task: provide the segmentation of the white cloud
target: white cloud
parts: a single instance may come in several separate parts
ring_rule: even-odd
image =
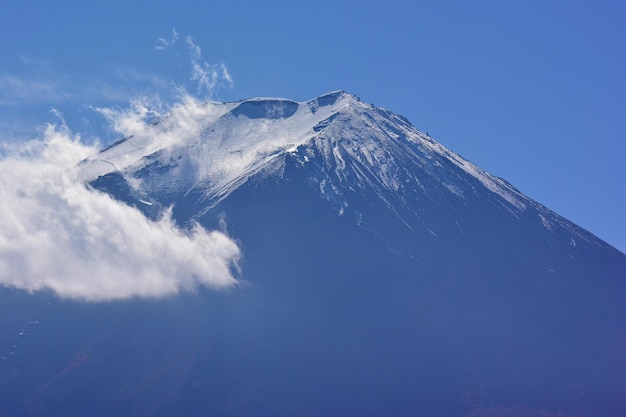
[[[211,101],[201,100],[181,90],[179,98],[174,104],[164,103],[157,97],[146,96],[133,100],[128,108],[111,107],[94,109],[106,118],[109,126],[117,137],[131,137],[132,147],[126,149],[122,155],[118,154],[115,163],[117,169],[124,170],[144,156],[159,151],[166,151],[175,146],[187,143],[191,143],[198,138],[205,126],[222,116],[230,108]],[[86,179],[94,179],[83,170]],[[155,119],[159,121],[158,126],[152,123]]]
[[[221,71],[224,78],[230,85],[233,85],[234,82],[233,79],[224,63],[221,63],[220,66]]]
[[[160,38],[158,39],[158,43],[155,47],[155,49],[159,50],[163,50],[175,43],[178,39],[178,34],[176,30],[172,28],[172,33],[170,37],[168,38]]]
[[[232,87],[234,81],[223,61],[217,64],[210,64],[203,60],[201,48],[195,44],[191,36],[187,36],[186,40],[191,56],[191,65],[192,69],[191,80],[197,83],[198,94],[205,94],[211,99],[219,86],[225,82]]]
[[[108,195],[89,188],[80,179],[79,162],[98,151],[96,147],[85,144],[62,123],[60,127],[48,126],[41,139],[0,146],[0,284],[29,291],[50,290],[62,297],[90,301],[99,301],[137,297],[161,297],[201,287],[220,288],[234,285],[240,251],[235,242],[222,232],[205,230],[197,225],[183,231],[174,224],[169,213],[159,221],[150,221],[137,210],[113,199]],[[47,103],[58,105],[79,99],[83,101],[105,98],[126,102],[138,93],[128,85],[152,86],[161,91],[174,83],[133,69],[118,69],[109,79],[101,80],[83,76],[78,81],[68,74],[58,74],[47,65],[23,58],[24,65],[35,67],[20,76],[0,73],[0,106],[6,107]],[[173,106],[166,106],[156,98],[132,100],[130,109],[96,108],[110,123],[112,130],[124,136],[133,134],[136,142],[142,138],[146,145],[166,148],[173,143],[197,134],[201,120],[217,116],[214,104],[186,95],[184,87],[173,85],[181,100]],[[210,98],[220,86],[234,82],[224,63],[210,64],[203,59],[201,50],[189,36],[186,43],[191,56],[192,74],[200,95]],[[173,29],[171,37],[160,39],[156,49],[165,49],[177,41],[178,33]],[[149,121],[156,117],[163,118],[159,131],[153,131]],[[0,118],[0,128],[13,129]]]
[[[44,133],[44,139],[4,147],[0,154],[0,284],[30,291],[51,290],[62,297],[90,301],[99,301],[137,297],[162,297],[201,287],[222,288],[237,283],[233,274],[241,252],[236,243],[223,233],[216,231],[209,232],[197,225],[189,231],[180,231],[168,215],[156,222],[150,221],[137,210],[113,199],[106,194],[90,189],[78,180],[78,162],[95,152],[95,147],[85,145],[65,127],[48,126]]]

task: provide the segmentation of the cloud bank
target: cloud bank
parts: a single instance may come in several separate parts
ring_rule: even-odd
[[[162,297],[196,289],[201,286],[217,289],[231,286],[237,282],[233,274],[241,253],[235,242],[222,232],[208,231],[197,225],[187,232],[178,229],[168,214],[156,222],[150,221],[137,210],[113,199],[108,195],[89,188],[78,180],[78,162],[97,151],[94,147],[85,145],[65,127],[47,126],[43,139],[4,147],[0,154],[0,285],[32,291],[51,290],[61,297],[89,301],[101,301],[139,297]]]

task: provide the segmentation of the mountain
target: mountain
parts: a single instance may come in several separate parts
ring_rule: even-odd
[[[20,323],[29,323],[30,341],[18,360],[0,362],[0,416],[40,415],[213,416],[269,415],[274,416],[476,416],[609,417],[626,415],[626,255],[449,150],[390,111],[372,106],[345,92],[334,92],[303,103],[282,99],[253,99],[230,103],[206,103],[202,107],[161,117],[81,163],[82,181],[158,219],[167,209],[182,228],[198,223],[208,229],[226,229],[243,250],[239,287],[224,291],[201,291],[160,300],[138,300],[93,304],[65,301],[43,292],[31,295],[8,289],[0,290],[0,347],[13,343]]]

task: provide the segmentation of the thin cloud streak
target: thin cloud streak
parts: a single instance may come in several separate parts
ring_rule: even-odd
[[[38,79],[17,76],[9,74],[2,74],[0,77],[0,106],[12,106],[24,104],[59,102],[66,101],[76,97],[76,95],[64,89],[58,81],[46,78]]]
[[[173,27],[171,35],[169,38],[160,38],[158,39],[158,43],[155,47],[155,49],[159,50],[163,50],[175,43],[178,39],[178,34],[177,32]]]
[[[232,87],[234,83],[233,79],[223,61],[217,64],[210,64],[203,59],[201,48],[195,44],[191,36],[187,36],[186,40],[189,50],[191,58],[191,65],[192,69],[191,80],[197,82],[197,92],[199,95],[206,94],[210,100],[217,90],[224,82]]]
[[[23,66],[19,72],[0,72],[0,107],[11,107],[48,104],[58,106],[63,103],[82,101],[79,105],[88,105],[97,102],[109,101],[121,103],[130,101],[139,94],[155,93],[167,95],[172,89],[184,91],[185,87],[173,80],[148,71],[127,67],[115,67],[106,72],[105,78],[98,74],[82,75],[60,72],[55,69],[48,60],[19,55]],[[197,96],[213,99],[218,89],[224,86],[234,86],[234,80],[225,64],[221,62],[214,64],[208,63],[203,57],[202,50],[193,40],[192,36],[186,36],[185,42],[190,58],[190,79],[195,84]],[[180,37],[176,29],[172,29],[171,36],[159,38],[155,49],[162,51],[175,45]]]
[[[19,76],[12,74],[0,74],[0,107],[13,107],[26,105],[49,104],[59,105],[63,103],[81,101],[81,103],[105,100],[119,102],[129,102],[136,94],[137,85],[142,86],[144,90],[160,91],[170,87],[171,83],[153,74],[125,68],[119,68],[112,72],[113,77],[106,80],[97,78],[71,76],[67,74],[40,74],[36,76]],[[133,89],[128,87],[132,85]]]

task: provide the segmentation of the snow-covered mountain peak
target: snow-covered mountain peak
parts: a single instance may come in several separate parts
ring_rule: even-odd
[[[443,146],[415,128],[408,120],[389,111],[360,101],[357,97],[343,91],[335,91],[304,102],[275,98],[257,98],[227,103],[195,102],[182,103],[152,123],[130,124],[133,128],[125,138],[83,162],[81,166],[82,179],[89,183],[108,174],[116,173],[146,201],[174,202],[183,196],[194,195],[207,209],[217,204],[253,177],[272,175],[282,178],[287,166],[298,167],[324,198],[331,202],[340,214],[352,205],[352,199],[378,200],[394,213],[401,211],[415,215],[416,205],[429,201],[435,204],[451,200],[466,207],[487,202],[516,218],[528,215],[530,207],[538,223],[549,229],[559,223],[585,240],[591,239],[582,235],[569,223],[544,207],[525,196],[507,182],[484,171]]]
[[[285,99],[273,98],[257,98],[228,103],[200,103],[193,101],[174,107],[171,112],[152,123],[146,123],[128,132],[123,139],[83,162],[81,169],[82,180],[90,182],[101,176],[114,172],[141,179],[162,191],[177,191],[201,187],[208,195],[217,196],[225,195],[232,186],[279,155],[292,151],[315,135],[315,127],[332,116],[349,108],[358,101],[356,97],[341,91],[324,94],[316,99],[300,103]]]
[[[444,168],[452,164],[516,207],[522,209],[527,205],[521,195],[506,183],[488,174],[456,155],[413,127],[407,120],[388,111],[363,102],[357,97],[344,91],[334,91],[305,102],[276,98],[256,98],[230,103],[218,103],[189,101],[176,106],[166,115],[151,123],[145,123],[129,131],[125,138],[83,162],[81,169],[83,180],[89,182],[114,171],[133,179],[142,189],[160,193],[185,193],[195,189],[215,201],[227,195],[250,176],[262,169],[271,170],[281,169],[285,156],[293,155],[306,164],[315,153],[322,157],[318,162],[329,177],[323,184],[343,184],[350,187],[373,187],[380,197],[385,192],[399,192],[408,187],[424,189],[424,174],[433,178],[451,193],[462,197],[468,179],[460,180],[457,174]]]

